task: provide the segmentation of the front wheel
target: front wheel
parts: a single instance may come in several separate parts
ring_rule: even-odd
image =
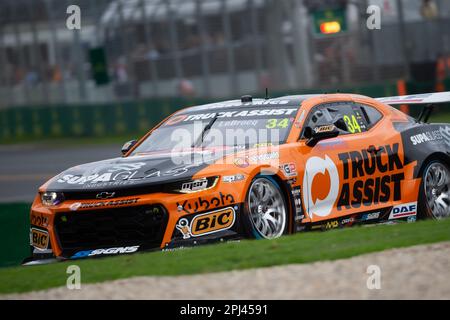
[[[420,218],[432,218],[437,219],[448,218],[450,215],[450,172],[447,165],[438,160],[431,161],[433,162],[428,163],[423,172],[423,176],[419,193],[419,206]]]
[[[288,222],[288,211],[285,199],[279,185],[274,179],[267,177],[257,176],[252,182],[247,193],[244,216],[247,232],[249,236],[258,239],[264,238],[269,239],[277,238],[286,233]]]

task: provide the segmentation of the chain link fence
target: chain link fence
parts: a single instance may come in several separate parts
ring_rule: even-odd
[[[438,9],[435,15],[424,17],[421,0],[375,0],[349,1],[346,9],[347,31],[333,35],[321,36],[314,33],[311,16],[302,0],[22,0],[1,0],[0,8],[0,107],[44,105],[90,104],[178,96],[212,99],[235,97],[248,93],[262,93],[266,87],[273,91],[288,91],[333,88],[421,77],[424,66],[443,59],[447,76],[450,66],[450,2],[443,0],[433,0]],[[381,9],[381,29],[369,30],[366,25],[368,5],[378,5]],[[66,24],[72,13],[67,10],[70,5],[77,5],[80,9],[81,28],[72,30]]]

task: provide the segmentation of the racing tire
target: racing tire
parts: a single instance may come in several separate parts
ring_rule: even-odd
[[[448,165],[439,160],[432,160],[426,164],[423,171],[421,185],[420,185],[418,201],[418,219],[441,219],[450,217],[450,171]]]
[[[253,179],[247,192],[244,208],[243,220],[246,235],[250,238],[259,239],[275,239],[287,233],[289,221],[288,222],[289,213],[287,203],[284,194],[279,185],[272,177],[259,175]]]

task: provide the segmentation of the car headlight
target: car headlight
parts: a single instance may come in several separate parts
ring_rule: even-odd
[[[213,188],[216,184],[218,180],[218,176],[212,177],[211,177],[192,180],[181,181],[175,191],[181,193],[192,193],[202,191]]]
[[[46,206],[54,206],[59,204],[63,202],[64,201],[64,197],[63,193],[57,192],[45,192],[41,194],[41,199],[42,203]]]

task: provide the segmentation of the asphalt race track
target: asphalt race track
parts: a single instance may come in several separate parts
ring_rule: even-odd
[[[0,202],[30,202],[34,199],[38,187],[43,184],[46,180],[66,169],[75,165],[120,156],[120,145],[69,146],[31,145],[4,145],[0,147]]]

